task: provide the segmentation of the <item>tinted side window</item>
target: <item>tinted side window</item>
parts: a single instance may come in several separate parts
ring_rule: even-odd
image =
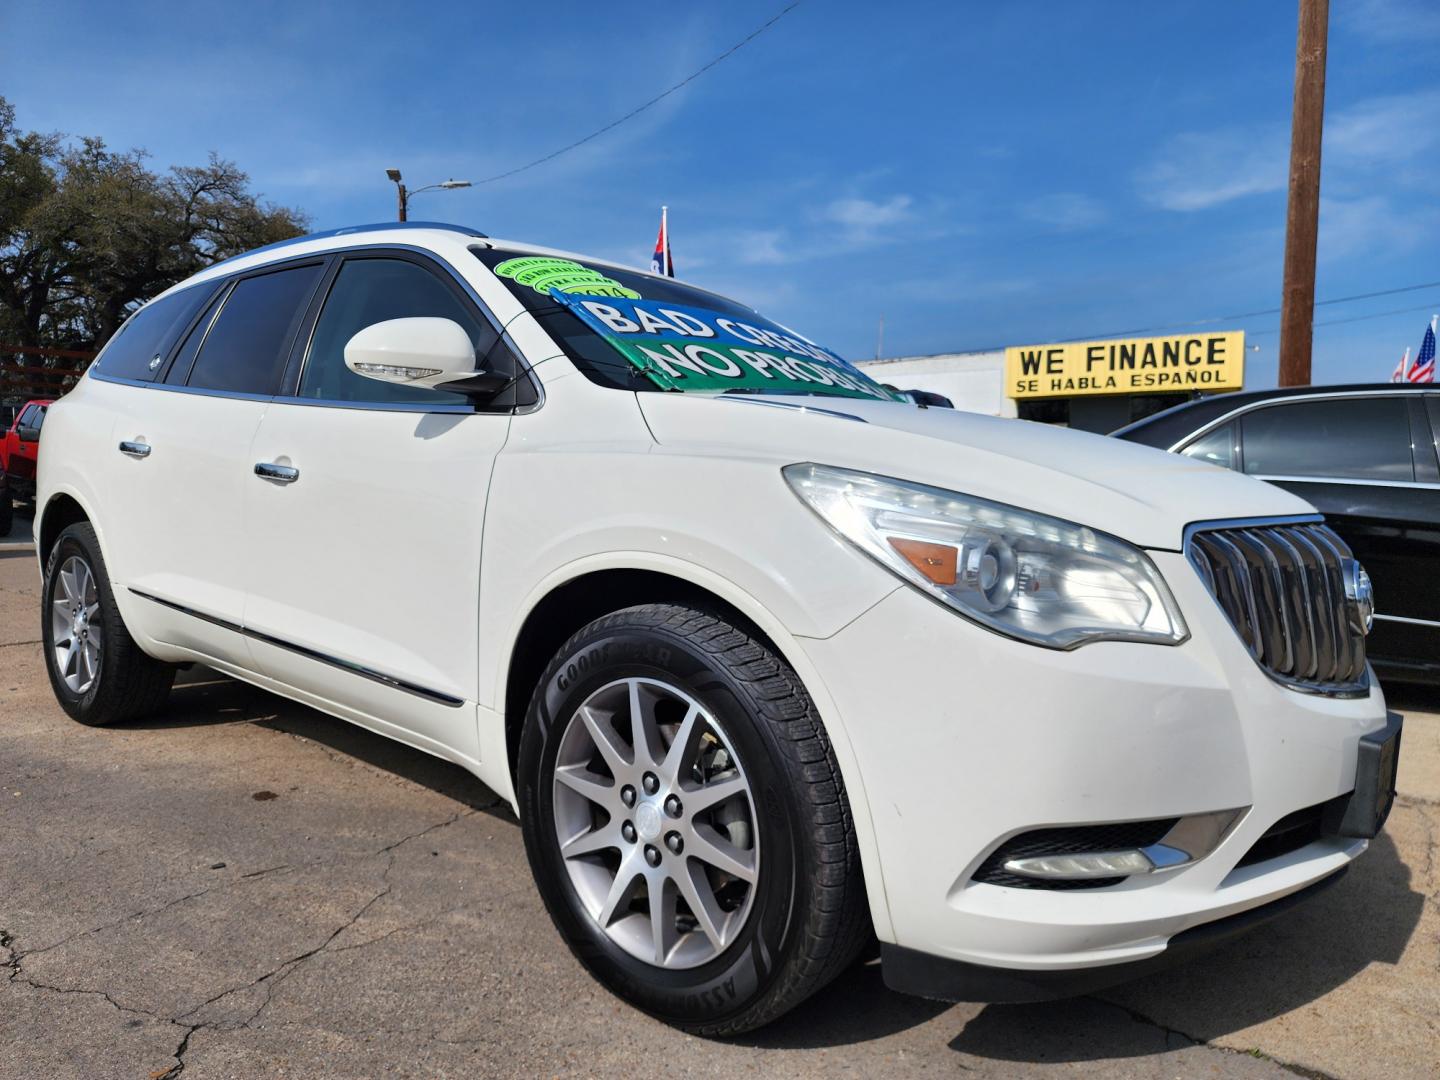
[[[1261,475],[1407,481],[1414,479],[1407,403],[1400,397],[1371,397],[1298,402],[1266,407],[1242,416],[1245,472]]]
[[[341,267],[318,319],[297,393],[300,397],[340,401],[413,404],[465,404],[468,400],[463,394],[379,382],[355,374],[344,363],[344,348],[353,335],[371,324],[393,319],[413,317],[442,317],[455,321],[467,331],[480,359],[488,355],[498,336],[488,322],[474,314],[447,285],[427,269],[406,260],[382,258],[348,259]]]
[[[163,357],[173,343],[173,337],[178,335],[213,291],[213,283],[192,287],[150,303],[134,314],[113,337],[97,362],[96,370],[112,377],[149,381],[155,377],[160,365],[151,366],[157,356]]]
[[[1180,453],[1186,456],[1225,468],[1236,468],[1234,423],[1227,423],[1196,439],[1183,448]]]
[[[39,412],[39,406],[33,405],[28,405],[19,413],[15,426],[20,427],[35,426]]]
[[[164,381],[169,384],[184,385],[187,381],[200,347],[205,340],[216,313],[223,304],[228,294],[228,289],[221,289],[194,324],[178,351],[165,376]]]
[[[187,382],[192,387],[233,392],[268,395],[277,392],[287,357],[287,347],[323,269],[321,263],[271,272],[237,282],[206,336]]]

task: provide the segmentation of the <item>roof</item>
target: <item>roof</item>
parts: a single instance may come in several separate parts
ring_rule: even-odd
[[[213,264],[208,269],[242,258],[278,250],[307,242],[368,232],[417,229],[450,231],[478,238],[486,238],[487,234],[469,227],[439,222],[417,221],[397,221],[351,226],[309,234],[280,241],[246,251]]]
[[[1440,387],[1433,384],[1416,384],[1381,382],[1275,388],[1215,394],[1195,401],[1185,402],[1111,432],[1114,436],[1148,445],[1167,448],[1209,422],[1247,405],[1265,401],[1324,394],[1364,393],[1383,392],[1405,394],[1413,393],[1440,392]]]
[[[540,255],[584,261],[602,267],[608,267],[646,276],[657,277],[647,268],[632,266],[589,255],[522,242],[497,239],[468,226],[427,221],[373,223],[346,227],[299,236],[249,250],[211,264],[160,295],[165,295],[201,281],[211,280],[234,271],[231,265],[242,260],[251,261],[246,270],[264,266],[269,261],[266,257],[256,260],[254,256],[267,256],[290,248],[325,240],[339,240],[370,233],[384,233],[398,231],[445,232],[485,241],[485,246],[524,255]],[[683,280],[667,278],[685,286],[736,303],[728,298]],[[320,246],[313,254],[322,254],[343,245]],[[745,303],[737,306],[749,308]]]

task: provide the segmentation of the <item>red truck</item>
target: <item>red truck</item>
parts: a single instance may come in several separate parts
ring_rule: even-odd
[[[40,433],[46,411],[53,402],[50,398],[28,401],[17,413],[13,424],[0,438],[0,536],[8,535],[12,522],[13,500],[33,501],[34,497]]]

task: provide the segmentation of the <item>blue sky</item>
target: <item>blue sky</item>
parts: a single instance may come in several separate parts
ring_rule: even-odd
[[[674,255],[681,276],[751,303],[855,359],[873,355],[882,314],[887,355],[933,353],[1168,326],[1279,306],[1296,9],[1292,2],[861,2],[805,0],[764,35],[642,116],[556,161],[499,183],[416,196],[412,217],[467,222],[489,232],[647,265],[662,202],[670,205]],[[775,14],[785,0],[732,0],[722,5],[460,2],[165,4],[11,0],[0,11],[0,93],[15,103],[23,127],[103,136],[113,147],[145,147],[159,166],[202,162],[211,150],[240,163],[266,198],[305,209],[318,229],[391,218],[395,193],[383,170],[399,166],[414,186],[452,176],[476,181],[538,157],[602,125],[689,74]],[[1440,280],[1440,7],[1431,0],[1336,0],[1332,7],[1317,298],[1322,300]],[[1417,347],[1440,288],[1317,308],[1315,380],[1386,379],[1404,346]],[[1277,315],[1216,324],[1250,332],[1249,386],[1274,384]]]

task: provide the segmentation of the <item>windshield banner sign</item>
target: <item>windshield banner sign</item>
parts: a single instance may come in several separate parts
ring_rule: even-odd
[[[702,308],[642,299],[585,296],[552,288],[550,293],[643,373],[664,389],[718,391],[735,389],[764,392],[811,393],[892,400],[892,395],[835,354],[758,316],[739,321]]]

